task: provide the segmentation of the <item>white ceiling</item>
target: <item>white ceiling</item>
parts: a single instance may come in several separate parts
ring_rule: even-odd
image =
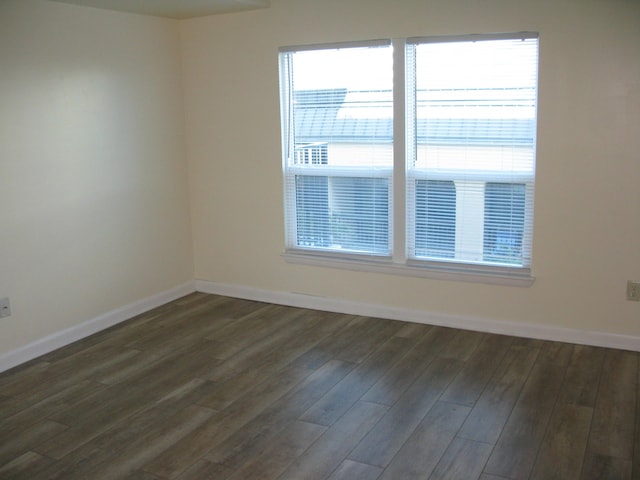
[[[148,15],[180,19],[257,9],[269,7],[271,0],[134,0],[49,0],[58,2],[119,11]]]

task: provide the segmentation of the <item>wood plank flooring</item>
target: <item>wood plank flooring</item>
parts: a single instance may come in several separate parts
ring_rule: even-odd
[[[640,478],[638,353],[489,334],[350,315],[322,312],[195,293],[56,351],[0,375],[0,479],[248,480],[409,480],[416,479],[505,480],[599,480]]]

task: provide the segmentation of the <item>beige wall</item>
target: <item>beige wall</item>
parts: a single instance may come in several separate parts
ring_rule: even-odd
[[[1,0],[0,13],[0,297],[10,296],[13,316],[0,319],[0,355],[191,280],[193,275],[184,139],[178,22],[35,0]]]
[[[296,292],[342,300],[432,312],[640,336],[640,304],[623,299],[626,279],[640,277],[640,4],[633,0],[273,0],[270,9],[178,22],[35,0],[0,0],[0,297],[10,296],[14,315],[0,320],[0,356],[193,279],[276,292]],[[538,278],[530,289],[403,277],[288,264],[280,257],[284,245],[277,59],[278,46],[403,36],[512,31],[539,30],[541,51],[538,163],[533,273]]]
[[[189,20],[181,23],[186,101],[191,205],[194,236],[196,279],[281,292],[292,292],[441,313],[640,336],[640,303],[625,301],[626,280],[640,277],[640,2],[630,0],[273,0],[270,10]],[[288,264],[281,257],[284,241],[278,87],[277,52],[278,46],[407,36],[524,31],[540,32],[539,132],[536,192],[533,273],[537,278],[532,288],[521,288],[394,276]]]

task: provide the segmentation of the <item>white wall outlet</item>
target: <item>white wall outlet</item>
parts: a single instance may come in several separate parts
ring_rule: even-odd
[[[5,298],[1,298],[0,301],[0,318],[2,318],[7,317],[11,315],[11,311],[10,307],[9,298],[7,297]]]
[[[640,301],[640,281],[633,281],[629,280],[627,284],[627,300],[636,301]]]

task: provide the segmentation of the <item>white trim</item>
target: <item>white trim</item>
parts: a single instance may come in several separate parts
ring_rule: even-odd
[[[392,41],[393,51],[393,73],[394,77],[393,100],[393,159],[407,159],[407,147],[406,143],[407,137],[406,127],[407,123],[406,112],[407,108],[406,87],[406,56],[404,39],[397,38]],[[403,261],[406,255],[407,247],[405,226],[407,221],[406,217],[407,211],[407,198],[405,192],[406,173],[405,161],[394,161],[392,180],[393,185],[391,203],[391,233],[392,257],[395,264]]]
[[[507,269],[502,270],[496,269],[492,271],[489,266],[481,270],[472,268],[468,263],[466,267],[453,268],[457,266],[452,261],[449,265],[443,264],[441,268],[428,267],[426,262],[393,263],[385,260],[386,256],[377,261],[370,256],[359,259],[354,256],[344,255],[342,258],[328,254],[288,251],[282,254],[282,258],[289,263],[323,267],[344,269],[354,271],[371,272],[441,280],[458,281],[520,287],[530,287],[536,279],[527,270],[523,274],[509,273]]]
[[[48,336],[9,352],[0,355],[0,372],[2,372],[88,336],[195,291],[297,307],[384,318],[424,324],[435,325],[529,338],[548,340],[636,351],[640,351],[640,337],[595,331],[586,331],[554,326],[505,321],[472,316],[455,315],[323,297],[291,292],[280,292],[245,286],[225,284],[203,280],[194,280],[113,310],[75,326]]]
[[[586,331],[556,326],[498,320],[473,316],[453,315],[434,312],[358,302],[348,300],[314,296],[290,292],[280,292],[245,286],[225,284],[196,279],[196,290],[202,292],[290,306],[391,319],[411,322],[529,338],[555,341],[635,351],[640,351],[640,337],[596,331]]]
[[[196,291],[195,281],[190,281],[181,285],[115,309],[64,330],[60,331],[8,352],[0,355],[0,372],[4,371],[74,342],[117,324],[128,319]]]
[[[455,35],[433,36],[411,37],[406,39],[408,44],[433,43],[467,42],[517,39],[523,40],[528,39],[535,39],[539,38],[539,32],[534,32],[522,31],[524,32],[508,33],[508,32],[488,34],[477,34]]]
[[[390,39],[376,39],[372,40],[338,42],[318,44],[291,46],[286,46],[278,48],[280,53],[293,53],[303,51],[305,51],[335,49],[358,48],[385,46],[390,45],[391,41]]]
[[[293,176],[301,175],[335,177],[354,177],[377,178],[391,178],[394,171],[393,166],[366,166],[322,165],[312,164],[310,165],[292,165],[287,167],[287,171],[288,175]]]

